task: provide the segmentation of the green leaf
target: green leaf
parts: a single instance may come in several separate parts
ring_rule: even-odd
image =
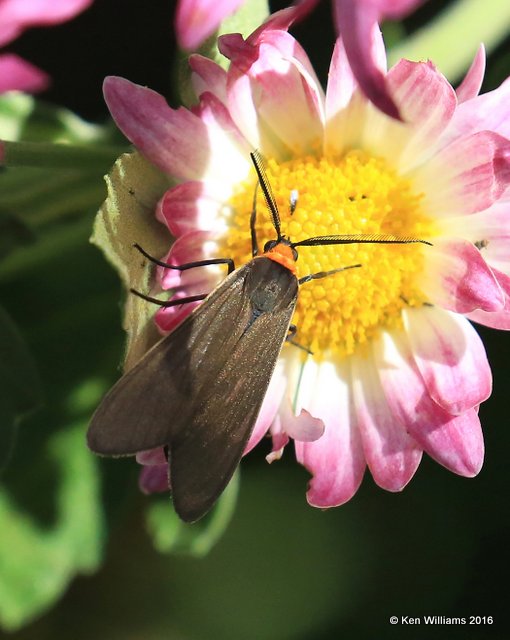
[[[41,228],[64,218],[76,218],[89,208],[95,212],[106,195],[102,178],[121,151],[110,143],[114,135],[110,127],[90,124],[64,109],[38,102],[33,97],[15,92],[10,92],[0,96],[0,137],[2,141],[2,165],[8,168],[0,173],[0,258],[9,255],[22,246],[37,241]]]
[[[106,195],[102,176],[111,163],[105,162],[103,166],[99,165],[95,172],[82,172],[74,170],[64,170],[29,167],[12,167],[0,175],[0,217],[13,218],[26,227],[27,231],[38,232],[44,226],[63,219],[78,218],[84,211],[97,209]]]
[[[90,171],[97,173],[99,167],[104,165],[111,166],[124,149],[118,146],[74,144],[64,144],[52,142],[3,141],[3,163],[5,167],[22,166],[42,167],[56,169],[62,171],[74,170],[83,172]]]
[[[105,139],[105,134],[111,135],[109,131],[104,127],[86,122],[68,110],[38,101],[34,97],[21,93],[9,92],[0,96],[0,138],[4,140],[24,140],[48,142],[91,143]]]
[[[198,522],[191,525],[181,521],[171,506],[171,502],[167,496],[164,500],[159,499],[150,506],[147,513],[147,526],[157,550],[163,553],[172,553],[188,555],[199,557],[205,556],[219,540],[228,526],[234,513],[239,489],[239,471],[237,471],[226,489],[219,499],[212,512]]]
[[[165,227],[155,219],[155,211],[157,202],[170,185],[169,179],[137,153],[122,155],[115,164],[110,174],[106,178],[108,195],[96,218],[91,242],[99,247],[117,271],[126,288],[133,288],[147,294],[151,294],[151,288],[154,284],[153,265],[139,254],[133,246],[135,242],[141,245],[149,254],[159,257],[169,250],[172,239]],[[125,371],[135,364],[139,359],[160,337],[153,323],[154,305],[130,294],[127,299],[125,307],[124,328],[128,336],[125,366]]]
[[[0,260],[5,256],[9,254],[18,247],[28,245],[34,242],[35,237],[31,230],[20,220],[13,216],[3,213],[0,209]]]
[[[20,242],[15,251],[11,250],[8,255],[2,257],[0,264],[0,283],[16,280],[22,277],[28,277],[35,272],[54,260],[56,255],[79,249],[83,246],[90,234],[94,214],[78,217],[66,225],[59,224],[49,225],[43,229],[35,242],[21,246]],[[0,242],[0,248],[4,245]]]
[[[84,424],[77,424],[51,436],[45,451],[39,451],[37,455],[46,455],[57,467],[60,476],[56,497],[56,517],[51,526],[43,527],[26,512],[20,510],[16,503],[5,490],[0,490],[0,518],[2,537],[0,548],[0,622],[4,628],[11,631],[18,628],[53,604],[66,588],[69,582],[77,572],[89,573],[97,567],[100,561],[103,536],[103,521],[99,508],[99,490],[95,459],[84,446]]]
[[[3,468],[11,452],[15,435],[15,429],[20,418],[38,406],[42,400],[41,383],[34,363],[24,341],[7,313],[0,306],[0,470]]]

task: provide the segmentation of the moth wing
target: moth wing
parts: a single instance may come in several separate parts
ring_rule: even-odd
[[[196,414],[186,430],[170,443],[169,454],[170,482],[175,509],[179,516],[187,522],[196,521],[208,511],[226,487],[239,463],[252,431],[284,341],[295,305],[259,317],[250,329],[250,338],[238,340],[225,366],[210,382],[209,392],[203,395],[203,402],[197,407]],[[242,362],[242,374],[238,367]]]
[[[118,456],[129,455],[169,444],[173,438],[185,429],[192,417],[200,387],[207,383],[207,375],[214,375],[203,368],[204,364],[216,362],[228,345],[223,334],[231,335],[225,325],[226,307],[232,319],[244,314],[243,287],[247,272],[246,265],[230,275],[172,332],[151,348],[137,364],[116,383],[103,399],[93,416],[87,434],[88,446],[97,454]]]
[[[297,297],[297,279],[278,265],[275,272],[271,261],[258,258],[228,276],[181,325],[152,348],[133,369],[121,378],[105,397],[93,417],[88,432],[88,445],[94,452],[105,455],[128,455],[162,446],[169,446],[170,482],[176,510],[182,519],[189,522],[197,520],[209,510],[229,482],[240,460],[256,419],[287,332]],[[269,313],[263,313],[254,320],[252,299],[254,287],[253,282],[257,282],[256,288],[278,290]]]

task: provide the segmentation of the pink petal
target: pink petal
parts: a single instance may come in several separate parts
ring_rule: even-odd
[[[510,277],[505,273],[503,273],[496,269],[492,268],[493,273],[498,283],[505,295],[506,302],[507,304],[510,297]]]
[[[281,362],[278,362],[274,371],[267,391],[265,396],[256,422],[253,431],[247,444],[243,455],[249,453],[261,440],[266,434],[275,417],[282,402],[286,386],[286,381]]]
[[[478,216],[471,216],[468,230],[464,224],[464,235],[474,243],[476,243],[485,259],[491,266],[493,270],[497,269],[505,273],[510,273],[510,253],[508,249],[510,242],[510,204],[501,200]]]
[[[342,504],[349,500],[357,490],[363,478],[365,463],[359,431],[353,413],[350,395],[350,381],[346,366],[336,368],[332,363],[324,362],[319,365],[313,362],[307,362],[304,369],[298,396],[298,403],[313,416],[322,420],[325,426],[324,435],[314,442],[295,442],[297,460],[313,474],[307,494],[308,503],[318,507],[330,507]]]
[[[281,421],[277,415],[271,429],[272,445],[272,449],[270,453],[266,455],[266,461],[270,464],[281,459],[285,448],[290,440],[289,436],[281,428]]]
[[[127,138],[154,164],[168,174],[184,180],[192,180],[201,178],[208,164],[211,151],[206,126],[199,118],[182,107],[176,110],[170,108],[162,96],[151,90],[119,77],[110,76],[105,79],[103,87],[105,99],[109,109],[118,126]]]
[[[90,6],[94,0],[1,0],[0,5],[0,47],[16,38],[26,29],[30,27],[57,24],[67,21]]]
[[[245,0],[179,0],[176,10],[175,19],[175,29],[178,43],[180,48],[189,51],[195,50],[210,36],[217,30],[224,19],[236,11],[236,10]]]
[[[42,91],[46,89],[50,83],[50,78],[46,73],[14,54],[4,54],[0,56],[0,94],[13,90],[34,93]]]
[[[510,185],[510,141],[497,134],[487,131],[483,131],[454,141],[440,151],[425,165],[416,171],[413,178],[417,191],[422,191],[426,194],[423,206],[438,216],[446,217],[476,213],[489,207],[499,198]]]
[[[364,96],[356,90],[357,84],[346,56],[345,50],[340,37],[336,42],[329,74],[326,98],[326,124],[324,138],[324,154],[329,155],[340,155],[350,148],[359,146],[364,134],[367,148],[371,150],[374,140],[374,133],[388,126],[388,118],[379,111],[375,117]],[[383,73],[386,69],[386,61],[384,45],[380,31],[377,27],[374,31],[373,44],[373,57]],[[390,119],[390,129],[395,124],[402,129],[402,124]],[[387,149],[389,139],[383,139],[379,143]],[[373,150],[379,155],[383,155],[382,149],[378,148]],[[371,126],[371,115],[376,121],[375,126]],[[392,148],[389,152],[394,161]]]
[[[154,319],[157,327],[163,335],[172,331],[197,307],[202,303],[200,302],[192,302],[190,303],[186,303],[181,306],[177,306],[168,308],[160,308],[155,314]],[[172,300],[183,298],[190,294],[184,292],[179,292],[172,296]]]
[[[478,405],[489,397],[492,387],[492,376],[483,343],[471,324],[462,316],[446,312],[436,307],[424,307],[420,309],[409,309],[404,314],[404,323],[407,330],[413,357],[432,399],[450,414],[458,415]]]
[[[414,166],[418,166],[430,156],[432,148],[448,125],[455,111],[456,105],[456,97],[453,88],[431,63],[416,63],[402,60],[389,71],[387,77],[387,85],[395,103],[398,106],[403,123],[381,117],[373,119],[372,127],[368,127],[365,136],[365,143],[371,148],[387,157],[393,165],[406,172]]]
[[[452,125],[448,132],[448,137],[453,138],[482,130],[494,131],[505,137],[510,139],[510,119],[508,115],[508,105],[510,101],[510,77],[499,87],[492,91],[473,98],[460,104],[452,121]]]
[[[249,158],[249,154],[252,149],[240,132],[233,120],[226,106],[212,93],[206,92],[200,96],[200,104],[193,108],[193,112],[197,115],[205,126],[209,143],[210,151],[208,164],[204,169],[202,177],[209,182],[216,183],[218,191],[223,187],[224,199],[228,199],[232,193],[233,186],[246,179],[252,169],[252,165]]]
[[[263,24],[254,31],[248,38],[251,42],[256,42],[265,31],[287,31],[296,22],[301,20],[309,15],[320,0],[301,0],[300,2],[270,14]]]
[[[386,18],[394,20],[404,17],[423,3],[426,0],[361,0],[361,3],[366,3],[370,2],[376,6],[382,18]]]
[[[504,310],[498,312],[488,313],[480,310],[476,310],[466,315],[468,319],[484,326],[500,330],[510,330],[510,299],[507,299],[507,303]]]
[[[325,102],[326,116],[326,120],[328,123],[340,112],[348,106],[356,87],[356,82],[347,58],[344,45],[342,41],[339,37],[335,43],[334,49],[329,70]]]
[[[214,287],[223,274],[227,273],[226,267],[222,269],[219,265],[213,265],[193,268],[182,271],[158,267],[158,275],[162,289],[173,289],[179,287],[185,287],[187,296],[206,292]],[[217,257],[214,242],[210,242],[211,234],[204,231],[192,231],[176,239],[167,256],[163,258],[164,262],[174,265],[180,265],[191,262],[210,259]]]
[[[210,293],[226,274],[226,269],[216,266],[194,268],[182,272],[177,270],[157,268],[161,286],[166,289],[177,289],[171,297],[172,301],[195,295]],[[175,241],[168,255],[162,258],[164,262],[179,265],[189,262],[217,257],[215,242],[209,242],[209,233],[201,231],[195,231],[182,236]],[[200,302],[193,302],[177,306],[159,309],[155,315],[156,324],[161,331],[166,333],[172,330],[182,322]]]
[[[390,117],[400,119],[399,109],[387,87],[385,76],[378,66],[374,51],[374,44],[375,34],[378,27],[379,11],[373,3],[356,0],[336,0],[334,4],[334,14],[338,32],[343,38],[346,53],[354,75],[362,91],[375,106]]]
[[[401,111],[404,121],[417,127],[420,136],[424,141],[428,138],[435,139],[443,132],[449,123],[456,107],[456,97],[453,88],[431,62],[413,62],[406,60],[402,60],[388,72],[388,83],[393,96]]]
[[[314,417],[305,409],[301,409],[301,412],[297,416],[290,412],[284,413],[283,426],[286,433],[295,440],[303,442],[313,442],[319,439],[324,433],[325,428],[322,420]]]
[[[136,460],[139,464],[148,466],[159,465],[166,465],[167,461],[164,451],[165,450],[161,447],[160,447],[146,451],[140,452],[136,455]]]
[[[480,308],[485,311],[499,311],[504,307],[505,297],[492,271],[474,245],[467,241],[459,239],[444,239],[436,238],[434,242],[434,246],[427,249],[427,258],[424,276],[420,286],[431,302],[446,309],[460,313],[467,313]]]
[[[192,71],[192,82],[195,92],[198,97],[205,92],[213,93],[223,104],[227,104],[227,95],[226,91],[227,77],[226,71],[216,63],[208,58],[197,54],[189,56],[189,64]]]
[[[390,491],[400,491],[410,481],[418,467],[422,456],[422,450],[391,411],[384,396],[374,363],[372,358],[352,357],[353,394],[357,420],[361,435],[364,453],[371,473],[376,483],[381,487]]]
[[[229,109],[237,125],[252,146],[263,149],[265,154],[277,157],[287,154],[291,151],[297,154],[311,153],[321,139],[324,119],[322,90],[313,70],[303,50],[291,35],[281,31],[264,30],[257,39],[250,38],[245,42],[238,33],[219,38],[219,50],[231,60],[227,83]]]
[[[156,218],[166,225],[172,234],[177,237],[196,230],[213,231],[220,234],[226,226],[219,216],[219,209],[224,198],[211,184],[200,181],[187,181],[168,190],[158,204]]]
[[[324,424],[322,420],[315,418],[305,410],[302,410],[298,417],[294,415],[289,402],[283,402],[281,411],[275,418],[270,430],[273,444],[271,453],[266,456],[267,463],[271,463],[281,458],[284,448],[288,443],[291,437],[297,441],[304,442],[313,442],[320,438],[324,432]]]
[[[375,360],[379,371],[382,386],[391,411],[421,447],[436,460],[456,473],[467,476],[473,476],[479,471],[483,458],[483,440],[476,410],[472,409],[458,416],[452,416],[446,412],[430,398],[424,382],[416,366],[404,334],[395,332],[391,334],[384,333],[374,345]]]
[[[367,102],[356,90],[357,84],[348,61],[342,39],[337,38],[329,71],[325,105],[326,113],[326,119],[323,148],[323,154],[328,155],[341,155],[348,149],[359,144],[361,132],[366,120]]]
[[[504,271],[510,268],[510,256],[508,249],[510,238],[510,202],[506,193],[487,209],[469,216],[469,224],[466,224],[466,217],[462,215],[441,219],[441,235],[456,237],[462,237],[479,247],[487,263]]]
[[[471,409],[458,416],[450,416],[438,412],[436,416],[430,415],[430,420],[419,425],[415,424],[409,426],[410,432],[430,456],[442,465],[454,473],[467,477],[473,477],[477,475],[482,467],[484,456],[484,447],[483,436],[478,415],[477,409]]]
[[[504,330],[510,330],[510,277],[493,268],[493,272],[499,284],[505,295],[505,306],[503,310],[490,313],[479,310],[476,310],[466,315],[469,319],[480,324],[497,329]]]
[[[484,45],[481,44],[469,69],[465,77],[459,86],[456,91],[457,97],[459,104],[476,97],[478,95],[482,85],[485,71],[486,58]]]
[[[265,457],[269,464],[281,458],[284,447],[288,444],[290,437],[296,440],[304,442],[310,442],[318,439],[324,434],[324,424],[322,420],[313,417],[310,413],[303,409],[298,416],[294,415],[290,400],[288,397],[281,402],[279,411],[272,423],[270,429],[273,444],[271,453]],[[283,380],[283,388],[287,381]]]
[[[143,466],[140,472],[139,479],[139,486],[141,491],[146,494],[169,491],[168,466],[166,463],[161,465]]]

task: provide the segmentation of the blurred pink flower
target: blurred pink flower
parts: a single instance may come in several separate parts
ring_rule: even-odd
[[[358,84],[367,97],[382,111],[396,118],[400,118],[398,110],[391,98],[387,89],[384,76],[376,64],[374,35],[377,24],[387,19],[398,19],[406,16],[426,0],[332,0],[334,18],[338,34],[342,36],[348,60]],[[217,30],[223,20],[231,14],[242,4],[244,0],[179,0],[176,11],[175,24],[177,39],[180,47],[188,51],[196,50],[203,42]],[[306,16],[317,4],[319,0],[302,0],[291,7],[292,15],[289,24]]]
[[[217,30],[223,20],[233,13],[246,0],[178,0],[175,17],[175,27],[177,39],[180,48],[189,51],[195,50],[210,36]]]
[[[0,0],[0,46],[4,46],[21,35],[25,29],[36,26],[48,26],[67,21],[90,6],[94,0]],[[12,90],[35,92],[43,90],[49,85],[49,77],[46,73],[14,54],[5,53],[0,55],[0,93]]]
[[[206,57],[191,55],[192,81],[200,103],[192,109],[171,109],[161,95],[121,78],[106,78],[105,99],[118,126],[146,157],[175,182],[162,196],[155,214],[176,239],[164,260],[174,264],[220,256],[234,258],[238,265],[250,257],[249,220],[256,180],[248,155],[256,147],[268,158],[267,171],[282,213],[282,231],[296,241],[305,237],[342,233],[388,233],[429,239],[433,247],[368,245],[300,249],[298,276],[344,265],[364,265],[301,287],[296,315],[299,342],[314,351],[312,357],[289,345],[285,345],[247,449],[254,447],[268,431],[274,440],[269,462],[279,457],[290,438],[294,439],[297,459],[313,474],[307,496],[313,506],[328,507],[342,504],[355,495],[367,466],[377,484],[388,491],[401,491],[417,471],[423,452],[453,472],[468,478],[479,473],[485,451],[477,408],[491,393],[491,372],[482,342],[469,320],[500,329],[510,330],[510,79],[488,94],[478,96],[484,72],[484,53],[482,48],[457,93],[432,63],[401,61],[387,72],[384,48],[378,30],[373,31],[373,60],[404,120],[395,120],[374,107],[360,90],[342,41],[338,40],[332,58],[327,89],[324,94],[304,50],[286,30],[276,29],[274,19],[245,40],[239,35],[222,36],[219,49],[232,62],[227,72]],[[160,287],[186,297],[212,289],[222,275],[215,270],[198,269],[181,272],[159,269]],[[146,491],[168,488],[162,451],[139,453],[139,461],[146,466],[140,481]],[[191,305],[156,311],[156,322],[162,331],[171,331],[191,310]],[[258,227],[260,245],[275,235],[269,222],[261,219]],[[289,216],[289,193],[298,189],[297,209]]]

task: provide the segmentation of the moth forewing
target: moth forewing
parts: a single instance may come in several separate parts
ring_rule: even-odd
[[[183,323],[151,349],[134,368],[123,377],[107,395],[93,417],[88,434],[89,447],[97,453],[107,455],[131,455],[141,451],[164,446],[168,448],[171,487],[176,511],[184,521],[196,521],[209,510],[229,482],[240,460],[252,431],[277,360],[286,336],[297,298],[298,281],[290,271],[269,259],[261,257],[253,260],[228,276]]]

